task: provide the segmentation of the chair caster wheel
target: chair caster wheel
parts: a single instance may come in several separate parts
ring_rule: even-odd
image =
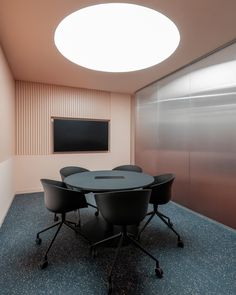
[[[178,240],[177,246],[181,248],[184,248],[184,244],[182,240]]]
[[[96,218],[99,214],[99,212],[97,210],[95,213]]]
[[[42,241],[42,239],[38,237],[37,237],[35,241],[37,245],[40,245]]]
[[[48,262],[49,261],[45,260],[39,264],[39,267],[40,269],[44,269],[48,266]]]
[[[160,268],[156,268],[155,271],[156,275],[158,278],[162,278],[163,276],[163,270]]]

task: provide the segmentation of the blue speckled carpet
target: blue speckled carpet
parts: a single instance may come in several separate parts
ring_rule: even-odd
[[[176,237],[156,216],[143,234],[141,241],[144,247],[157,257],[164,272],[164,277],[158,280],[154,271],[155,266],[152,260],[134,247],[126,246],[122,248],[119,260],[114,272],[114,294],[131,295],[236,295],[236,232],[193,213],[173,203],[161,207],[161,212],[171,217],[176,229],[180,233],[185,245],[184,249],[176,247]],[[65,294],[98,295],[107,294],[107,288],[106,284],[107,276],[114,254],[114,248],[99,248],[99,254],[95,259],[90,256],[88,244],[79,236],[65,226],[62,229],[48,257],[49,264],[47,268],[39,271],[38,264],[54,231],[49,231],[41,236],[43,240],[40,246],[35,244],[36,232],[53,223],[53,215],[45,208],[42,193],[35,193],[16,196],[0,230],[0,295],[25,294],[29,295],[46,294]],[[94,209],[81,209],[81,218],[84,223],[94,218]],[[75,215],[73,211],[69,214],[72,220]]]

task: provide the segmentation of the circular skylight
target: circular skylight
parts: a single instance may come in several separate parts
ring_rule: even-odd
[[[162,14],[152,9],[137,5],[121,3],[106,3],[87,7],[79,10],[69,15],[61,21],[56,30],[54,38],[56,47],[63,56],[72,62],[86,68],[99,71],[110,72],[129,72],[144,69],[156,65],[169,57],[176,49],[180,40],[179,32],[175,24],[168,18]]]

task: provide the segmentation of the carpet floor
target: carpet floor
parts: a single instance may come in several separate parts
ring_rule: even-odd
[[[177,238],[158,217],[154,218],[142,235],[141,244],[155,256],[159,259],[164,275],[162,279],[157,278],[155,274],[155,263],[147,256],[134,247],[130,246],[124,246],[121,251],[118,262],[114,271],[114,294],[123,295],[236,295],[236,232],[230,229],[190,211],[172,202],[161,208],[161,212],[169,216],[184,242],[184,248],[177,248]],[[49,265],[46,269],[40,270],[38,265],[46,249],[55,229],[42,234],[42,245],[35,245],[36,233],[53,223],[53,214],[45,208],[42,193],[16,195],[0,231],[0,295],[25,294],[29,295],[46,294],[63,294],[100,295],[107,294],[107,277],[115,252],[114,248],[100,247],[96,258],[91,257],[88,243],[81,237],[65,226],[61,230],[48,256]],[[84,225],[95,217],[93,208],[81,209],[81,219]],[[76,214],[73,212],[69,214],[70,219],[75,219]],[[88,200],[93,203],[93,196],[89,195]]]

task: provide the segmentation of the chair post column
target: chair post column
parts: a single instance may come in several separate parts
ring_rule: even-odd
[[[65,221],[65,219],[66,215],[67,214],[63,213],[61,215],[62,220],[61,220],[63,224]]]
[[[153,208],[155,213],[157,214],[158,212],[158,204],[153,204]]]

